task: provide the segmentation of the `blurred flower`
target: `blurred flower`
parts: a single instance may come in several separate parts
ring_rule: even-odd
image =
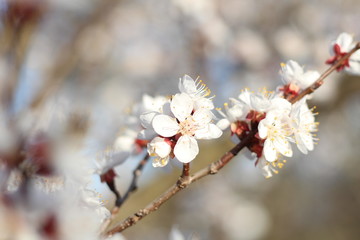
[[[326,63],[329,64],[334,64],[354,48],[356,43],[353,38],[353,36],[345,32],[340,34],[336,40],[332,42],[330,50],[332,57],[327,60]],[[350,58],[345,60],[338,68],[337,66],[337,71],[340,71],[344,69],[346,71],[352,74],[356,74],[359,75],[360,73],[360,51],[356,51]]]
[[[316,71],[308,71],[304,72],[304,69],[296,62],[292,60],[288,60],[286,64],[285,63],[281,63],[281,67],[280,74],[282,77],[282,79],[285,84],[285,86],[281,87],[279,90],[284,92],[284,96],[286,97],[290,95],[297,96],[301,90],[303,90],[308,87],[317,80],[320,76],[320,74]]]

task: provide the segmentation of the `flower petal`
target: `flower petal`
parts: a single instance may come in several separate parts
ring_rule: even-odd
[[[267,122],[267,119],[266,118],[264,119],[259,122],[258,129],[259,137],[263,139],[265,139],[267,137],[268,133],[268,127],[266,126]]]
[[[351,50],[353,43],[353,36],[347,33],[343,32],[338,37],[336,41],[336,43],[340,45],[342,53],[343,52],[347,52]]]
[[[213,119],[213,115],[211,111],[205,109],[201,109],[196,111],[195,111],[193,115],[193,118],[196,123],[201,126],[201,125],[205,125],[209,123]]]
[[[152,125],[156,133],[164,137],[171,137],[177,134],[179,129],[179,125],[178,125],[177,121],[169,116],[165,115],[159,115],[155,116],[152,122]]]
[[[299,79],[299,87],[302,89],[304,89],[308,87],[312,84],[320,77],[320,73],[316,71],[306,71]]]
[[[224,119],[219,120],[216,125],[222,130],[223,130],[227,129],[230,125],[230,123],[228,119],[224,118]]]
[[[154,158],[152,162],[152,166],[155,167],[163,167],[167,165],[169,160],[169,156],[168,156],[164,158],[157,157],[159,158]]]
[[[277,152],[272,141],[270,139],[266,139],[264,143],[264,145],[263,152],[266,160],[270,162],[272,162],[276,160],[277,158]]]
[[[148,149],[149,155],[154,155],[154,154],[160,157],[161,158],[163,158],[168,157],[171,151],[171,146],[166,142],[164,138],[159,137],[155,137],[148,145]]]
[[[174,149],[174,153],[176,157],[180,162],[187,163],[191,161],[198,155],[199,151],[198,145],[196,140],[194,137],[185,135],[179,138],[176,144]]]
[[[195,138],[198,139],[214,139],[218,138],[222,135],[222,131],[219,127],[214,124],[208,124],[206,128],[201,129],[195,132]]]
[[[191,98],[188,94],[184,93],[180,93],[182,94],[176,94],[173,98],[171,102],[171,110],[175,117],[180,121],[184,121],[190,115],[193,110],[193,102]]]
[[[178,85],[180,92],[190,94],[195,94],[197,91],[196,85],[194,80],[189,76],[185,74],[183,78],[180,78],[179,85]]]
[[[148,112],[146,113],[145,113],[141,115],[140,116],[141,125],[145,128],[149,128],[152,127],[152,121],[154,117],[158,114],[160,113],[154,112]]]
[[[276,137],[273,142],[274,146],[278,152],[279,152],[283,155],[289,157],[291,157],[293,154],[291,147],[291,146],[288,140],[287,140],[283,137]]]
[[[196,110],[201,109],[205,109],[210,110],[214,109],[214,105],[212,100],[207,98],[201,97],[202,98],[197,98],[195,102],[194,100],[194,109]]]

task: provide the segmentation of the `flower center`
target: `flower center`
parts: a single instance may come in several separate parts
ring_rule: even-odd
[[[180,128],[179,133],[183,134],[181,135],[186,135],[193,136],[198,128],[198,127],[192,116],[189,116],[183,121],[179,123]]]

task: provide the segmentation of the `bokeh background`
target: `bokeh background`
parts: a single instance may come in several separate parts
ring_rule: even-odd
[[[7,1],[1,0],[0,5],[1,16],[0,73],[1,102],[14,113],[41,106],[57,118],[76,117],[76,127],[84,129],[85,153],[94,156],[115,140],[117,132],[125,126],[123,116],[146,93],[153,96],[176,94],[179,77],[188,74],[195,78],[199,75],[216,96],[215,103],[219,108],[230,97],[235,97],[246,87],[256,91],[263,87],[273,89],[282,82],[279,75],[280,63],[292,59],[311,70],[325,71],[324,61],[329,57],[329,44],[341,32],[353,33],[360,41],[360,2],[356,0],[305,0],[301,1],[273,0],[254,1],[250,0],[105,0],[19,0]],[[251,161],[242,156],[237,157],[217,175],[204,178],[170,200],[162,208],[123,233],[127,239],[168,239],[171,229],[175,226],[189,239],[295,239],[357,239],[360,235],[360,122],[360,78],[336,73],[331,75],[321,89],[315,93],[310,103],[317,106],[320,139],[314,151],[305,156],[296,152],[279,174],[270,179],[265,179]],[[175,163],[162,170],[146,166],[137,191],[122,208],[118,218],[123,219],[147,204],[175,182],[181,170]],[[220,140],[201,143],[199,157],[193,162],[192,169],[196,170],[217,159],[232,146],[229,132],[225,132]],[[131,171],[140,159],[132,158],[116,169],[119,175],[118,184],[120,191],[125,191],[131,178]],[[113,201],[112,193],[94,177],[94,188],[102,193],[110,209]],[[41,126],[51,132],[61,127],[44,116]]]

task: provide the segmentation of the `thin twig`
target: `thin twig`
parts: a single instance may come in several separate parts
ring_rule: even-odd
[[[121,196],[119,191],[117,190],[116,185],[114,180],[109,182],[107,181],[106,183],[110,190],[114,193],[116,198],[116,202],[120,200],[118,199],[121,199]]]
[[[149,159],[149,155],[147,154],[140,162],[134,170],[133,173],[133,177],[128,189],[122,199],[120,193],[117,191],[115,185],[115,191],[109,187],[112,190],[116,196],[115,206],[114,207],[111,211],[111,217],[105,221],[102,225],[101,230],[103,233],[106,229],[111,223],[115,216],[119,211],[119,210],[123,203],[127,200],[131,193],[135,192],[137,189],[137,185],[138,179],[142,173],[142,171]]]
[[[185,164],[182,175],[176,183],[166,191],[157,199],[144,208],[137,211],[134,215],[129,217],[119,224],[104,234],[110,236],[118,232],[120,232],[134,225],[143,218],[151,213],[155,211],[164,203],[172,197],[177,193],[183,189],[187,187],[192,183],[206,176],[210,175],[215,174],[233,159],[242,149],[248,145],[258,132],[257,128],[251,130],[249,134],[238,144],[234,147],[228,152],[223,155],[220,159],[212,163],[206,167],[200,170],[193,175],[189,177],[184,178],[183,176],[185,171]],[[294,103],[302,98],[306,95],[313,92],[322,85],[323,80],[339,66],[356,51],[360,48],[360,43],[357,43],[355,47],[347,54],[339,60],[336,64],[332,66],[323,73],[316,82],[309,87],[304,90],[295,98],[290,100],[291,103]]]
[[[185,163],[184,162],[183,167],[182,177],[188,177],[190,174],[190,163]]]
[[[117,199],[116,204],[115,202],[116,207],[120,207],[128,198],[130,195],[131,194],[137,190],[137,185],[138,179],[141,175],[144,167],[148,161],[149,159],[149,155],[147,154],[140,162],[133,172],[133,177],[130,185],[128,189],[122,198]]]
[[[164,203],[172,197],[178,192],[187,187],[192,183],[208,175],[215,174],[222,168],[247,145],[250,141],[256,134],[256,130],[250,132],[248,136],[244,140],[238,144],[225,154],[218,160],[212,163],[211,164],[195,173],[194,175],[186,177],[181,176],[176,183],[165,192],[157,199],[144,208],[135,213],[133,216],[129,217],[119,225],[108,231],[105,235],[112,235],[117,232],[120,232],[133,225],[149,214],[155,211]]]

